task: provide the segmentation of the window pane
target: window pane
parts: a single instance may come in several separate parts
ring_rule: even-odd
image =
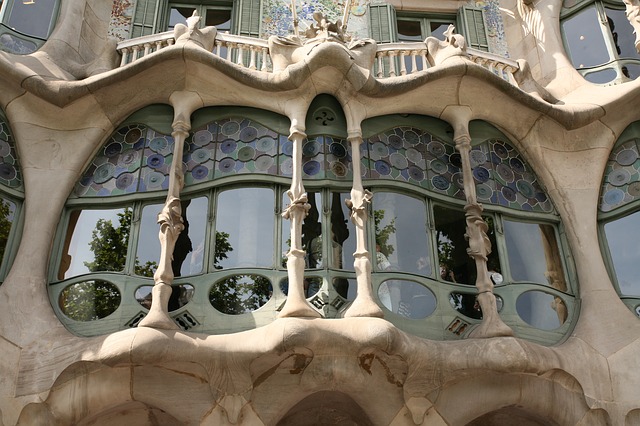
[[[183,284],[181,285],[172,285],[172,292],[168,304],[168,311],[172,312],[184,306],[190,302],[196,289],[191,284]],[[137,288],[135,292],[135,297],[139,304],[145,308],[150,309],[152,301],[152,293],[153,285],[146,285]]]
[[[612,59],[605,44],[601,26],[595,6],[591,6],[563,21],[562,28],[568,50],[568,54],[575,68],[580,68],[593,66],[605,63]]]
[[[272,267],[274,254],[274,201],[273,190],[266,188],[243,188],[221,192],[218,198],[216,213],[216,241],[214,265],[217,269],[239,267]]]
[[[525,281],[548,285],[565,292],[567,288],[564,276],[558,244],[556,240],[554,228],[549,225],[509,221],[504,220],[504,232],[512,280]]]
[[[218,31],[230,31],[231,27],[231,9],[207,9],[205,13],[206,13],[204,20],[205,26],[215,26]]]
[[[477,299],[477,293],[468,293],[452,292],[449,296],[449,301],[452,307],[458,312],[468,317],[479,320],[483,318],[481,307]],[[502,298],[496,295],[496,304],[498,313],[502,310],[504,303]]]
[[[92,280],[68,285],[61,293],[59,299],[59,307],[66,316],[77,321],[90,321],[100,319],[106,317],[115,311],[119,307],[121,299],[121,293],[115,285],[106,281],[98,280]]]
[[[564,302],[559,298],[555,298],[553,295],[539,291],[529,291],[520,295],[516,302],[516,310],[521,318],[530,325],[543,330],[552,330],[557,328],[565,322],[564,313],[566,309],[561,310],[561,313],[556,312],[557,306],[564,306]]]
[[[414,198],[399,194],[380,192],[376,192],[373,197],[376,253],[376,258],[382,259],[377,253],[382,253],[388,262],[377,262],[376,269],[381,270],[411,272],[427,276],[432,274],[429,245],[426,224],[426,207],[424,202]]]
[[[174,249],[172,265],[174,276],[179,276],[195,274],[202,272],[203,258],[208,204],[206,196],[191,200],[182,201],[182,214],[185,228],[179,236]],[[160,244],[158,236],[159,228],[157,217],[163,207],[163,204],[146,205],[142,211],[142,217],[137,251],[135,263],[135,273],[143,276],[152,277],[160,257]]]
[[[344,201],[351,198],[349,193],[334,193],[331,193],[331,211],[330,216],[331,230],[331,245],[330,249],[331,261],[331,266],[335,268],[349,270],[354,270],[353,264],[354,260],[353,254],[356,250],[356,235],[355,226],[350,219],[350,211]]]
[[[398,35],[398,41],[423,41],[425,38],[422,33],[421,29],[421,25],[420,21],[397,19]]]
[[[178,23],[186,25],[186,19],[191,16],[196,9],[193,7],[178,7],[174,6],[170,8],[169,19],[168,30],[172,30]]]
[[[436,37],[436,38],[440,40],[444,40],[445,38],[444,34],[447,29],[450,25],[454,24],[453,22],[449,22],[445,23],[441,22],[432,22],[428,25],[430,25],[430,36]]]
[[[619,58],[640,58],[640,56],[635,47],[635,39],[634,30],[626,16],[625,10],[618,10],[607,8],[605,8],[609,26],[615,46],[616,52]]]
[[[260,275],[235,275],[226,278],[215,283],[212,287],[209,294],[209,301],[214,308],[223,313],[233,315],[241,314],[254,311],[258,309],[269,301],[272,295],[273,289],[271,283],[267,278]]]
[[[56,4],[56,0],[14,0],[12,4],[7,5],[10,10],[10,15],[5,21],[9,27],[23,34],[44,39],[48,37],[54,9]]]
[[[439,266],[439,277],[447,281],[475,285],[477,274],[475,262],[467,253],[468,242],[465,237],[466,229],[465,212],[461,209],[453,209],[435,205],[434,212],[437,241]],[[488,271],[501,273],[499,258],[495,238],[494,225],[492,217],[483,217],[488,226],[487,235],[491,243],[491,252],[488,257],[487,265]]]
[[[320,289],[322,287],[323,281],[321,277],[308,277],[304,276],[304,289],[305,297],[309,298],[315,295]],[[288,292],[289,284],[288,278],[283,278],[280,282],[280,288],[284,295],[288,296]]]
[[[390,311],[407,318],[414,319],[420,319],[425,318],[433,313],[436,307],[436,297],[428,288],[416,282],[401,280],[389,280],[382,283],[378,290],[378,296],[384,307]]]
[[[59,279],[64,279],[86,273],[102,271],[123,271],[125,266],[132,215],[132,208],[123,208],[108,210],[91,210],[73,211],[70,216],[69,225],[65,242],[65,248],[59,272]]]
[[[594,72],[590,72],[583,77],[590,82],[596,84],[604,84],[612,81],[618,76],[615,70],[611,68],[608,68]]]
[[[640,258],[640,246],[638,242],[640,238],[640,211],[623,218],[607,223],[604,228],[608,246],[611,256],[618,284],[621,294],[632,296],[640,296],[640,276],[639,272]]]
[[[7,244],[10,231],[15,218],[16,205],[12,202],[6,199],[0,198],[0,263],[4,256]]]

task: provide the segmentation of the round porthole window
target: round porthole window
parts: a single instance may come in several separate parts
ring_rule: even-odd
[[[272,283],[266,277],[259,275],[252,274],[250,275],[232,275],[216,282],[211,288],[209,294],[209,300],[212,306],[220,312],[231,315],[236,315],[254,311],[265,305],[271,298],[273,291]]]
[[[109,282],[101,280],[89,280],[72,284],[68,286],[60,293],[59,300],[59,306],[62,312],[68,317],[76,321],[91,321],[104,318],[115,312],[120,305],[121,299],[121,294],[117,286]]]
[[[437,302],[434,294],[426,287],[414,281],[396,280],[387,280],[381,284],[378,290],[378,296],[383,306],[390,311],[404,317],[411,319],[422,319],[427,317],[432,314],[435,310]]]

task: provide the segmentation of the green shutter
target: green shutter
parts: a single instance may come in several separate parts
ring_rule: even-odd
[[[468,46],[483,51],[489,51],[488,40],[483,9],[464,6],[459,9],[458,19],[461,24],[461,33],[465,36]]]
[[[236,5],[236,21],[234,27],[234,32],[241,35],[255,37],[260,38],[261,17],[262,15],[261,6],[261,0],[237,0]]]
[[[137,0],[131,26],[131,38],[134,38],[146,35],[154,34],[156,31],[156,24],[160,7],[162,0]]]
[[[396,16],[393,6],[386,4],[382,4],[380,5],[369,5],[370,36],[378,43],[385,43],[397,41]]]

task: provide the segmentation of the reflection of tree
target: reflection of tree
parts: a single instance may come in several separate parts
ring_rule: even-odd
[[[247,312],[253,311],[264,305],[270,299],[272,292],[272,287],[270,282],[266,277],[250,274],[252,275],[236,275],[228,277],[216,283],[212,288],[209,294],[210,302],[214,308],[221,312],[228,314],[241,314]]]
[[[61,294],[59,303],[61,309],[68,317],[77,321],[90,321],[106,317],[117,309],[120,303],[120,294],[116,286],[105,281],[97,280],[92,280],[74,284],[66,288]]]
[[[84,262],[84,264],[91,272],[104,271],[123,271],[125,266],[131,225],[133,212],[132,208],[125,208],[123,212],[117,214],[119,223],[117,227],[114,226],[111,220],[99,219],[96,224],[95,228],[92,232],[92,239],[89,245],[91,250],[94,254],[94,261],[90,262]],[[152,277],[157,267],[157,263],[153,261],[147,261],[144,265],[140,265],[136,257],[134,268],[136,274],[141,276]]]
[[[392,255],[395,250],[392,244],[388,244],[387,242],[391,235],[396,232],[395,222],[395,218],[391,220],[388,224],[382,226],[385,215],[385,210],[374,210],[373,214],[374,218],[375,232],[375,243],[380,246],[380,251],[386,256]]]
[[[12,204],[8,201],[0,199],[0,262],[3,258],[6,247],[12,223],[12,212],[13,214]]]

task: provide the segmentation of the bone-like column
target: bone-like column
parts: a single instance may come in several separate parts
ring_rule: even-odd
[[[447,118],[454,128],[454,141],[461,158],[463,173],[464,190],[466,198],[465,212],[466,220],[466,237],[469,243],[467,253],[475,262],[477,274],[476,285],[478,292],[477,298],[483,314],[482,323],[470,333],[470,337],[479,338],[502,336],[513,336],[513,331],[502,320],[497,311],[496,297],[493,292],[494,285],[490,278],[487,267],[487,257],[491,252],[491,244],[487,234],[488,226],[482,217],[483,207],[477,200],[475,186],[470,161],[471,139],[468,128],[471,111],[466,107],[452,107],[447,114]]]
[[[174,150],[169,179],[169,188],[165,204],[158,216],[157,222],[160,226],[159,233],[159,238],[161,246],[161,252],[157,270],[154,275],[155,284],[152,290],[152,302],[149,313],[139,324],[140,327],[150,327],[162,329],[178,329],[178,327],[168,315],[168,302],[171,295],[174,276],[171,263],[176,242],[180,233],[184,228],[181,208],[180,193],[184,185],[184,176],[182,168],[183,147],[191,125],[183,121],[174,121],[173,125]]]
[[[366,250],[366,235],[365,231],[368,215],[367,210],[373,195],[363,188],[361,176],[360,147],[362,140],[361,135],[355,135],[348,138],[352,148],[353,186],[350,194],[351,198],[345,201],[351,212],[351,219],[356,228],[356,251],[354,255],[354,268],[356,273],[357,287],[357,296],[345,313],[344,317],[383,317],[383,312],[373,299],[371,277],[372,266],[370,253]]]
[[[302,180],[302,144],[307,135],[299,129],[292,128],[289,138],[293,143],[293,166],[291,186],[287,193],[291,201],[281,216],[290,220],[290,232],[291,246],[287,255],[288,289],[287,300],[278,317],[318,317],[322,316],[309,304],[305,297],[304,286],[305,252],[302,247],[302,224],[310,208]]]

